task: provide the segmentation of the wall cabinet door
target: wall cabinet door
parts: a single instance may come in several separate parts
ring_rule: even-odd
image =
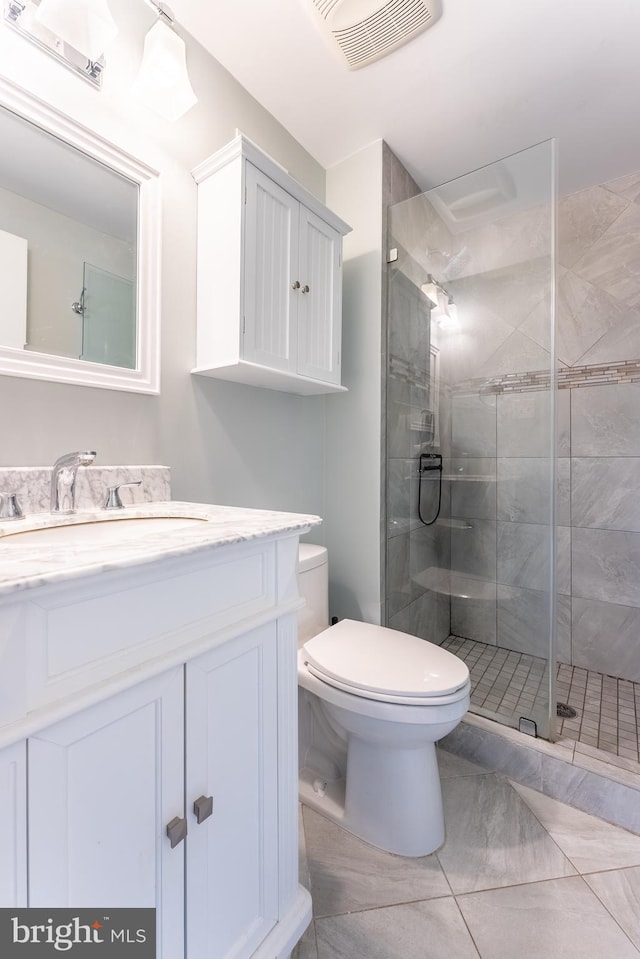
[[[26,821],[27,798],[26,791],[26,744],[25,741],[0,749],[0,856],[0,905],[4,908],[27,906],[27,888],[26,884],[27,870]]]
[[[244,332],[242,354],[245,360],[272,368],[295,373],[297,368],[297,316],[300,284],[298,276],[298,248],[299,204],[294,198],[251,164],[246,163],[246,207],[244,265]]]
[[[278,920],[277,671],[276,624],[268,624],[189,662],[186,668],[187,711],[187,797],[189,828],[187,859],[187,951],[188,957],[226,959],[250,956]],[[212,797],[212,814],[198,825],[190,803],[200,797]]]
[[[341,261],[342,237],[318,216],[301,205],[299,220],[299,273],[301,281],[298,318],[298,374],[337,384],[340,382],[341,316]]]
[[[47,907],[156,907],[158,911],[158,959],[180,959],[184,954],[184,842],[172,849],[166,835],[166,825],[173,817],[184,817],[184,730],[183,667],[179,667],[90,707],[46,729],[29,740],[28,768],[29,772],[29,905]]]
[[[251,164],[246,163],[246,200],[243,340],[242,355],[244,360],[297,375],[338,384],[340,379],[341,307],[341,235],[324,221]]]

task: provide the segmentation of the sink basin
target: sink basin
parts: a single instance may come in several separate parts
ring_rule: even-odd
[[[55,526],[12,532],[0,538],[0,544],[11,544],[29,546],[100,546],[135,540],[147,535],[189,527],[196,524],[207,523],[206,519],[190,517],[133,517],[112,519]]]

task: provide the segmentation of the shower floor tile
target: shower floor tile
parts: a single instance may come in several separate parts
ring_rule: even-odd
[[[640,761],[639,743],[640,735],[640,684],[565,664],[557,665],[556,699],[577,711],[574,718],[557,718],[557,733],[559,737],[573,740],[635,762]],[[520,717],[535,718],[536,703],[545,710],[548,685],[548,662],[541,658],[468,639],[451,635],[441,645],[464,660],[469,667],[472,685],[471,696],[472,709],[492,713],[506,724],[517,727]]]

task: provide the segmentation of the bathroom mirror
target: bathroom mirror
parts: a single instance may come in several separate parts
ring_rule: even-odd
[[[107,388],[152,393],[159,392],[159,180],[157,172],[84,127],[0,77],[0,265],[0,373]]]

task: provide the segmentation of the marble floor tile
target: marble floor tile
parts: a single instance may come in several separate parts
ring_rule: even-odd
[[[455,894],[573,875],[577,872],[508,781],[494,774],[442,781],[446,831],[446,842],[436,855]]]
[[[306,842],[306,849],[315,917],[331,916],[416,900],[424,900],[450,895],[451,891],[438,860],[434,855],[412,859],[398,856],[382,851],[356,838],[307,807],[302,807]]]
[[[420,902],[363,912],[352,915],[317,920],[318,959],[405,959],[478,959],[479,955],[453,898],[449,897],[428,902]]]
[[[593,874],[585,877],[586,881],[611,914],[621,926],[640,951],[640,867],[627,869]]]
[[[483,959],[550,959],[555,956],[564,959],[638,959],[638,951],[581,877],[573,877],[517,886],[458,897],[458,903],[467,925]]]
[[[437,754],[438,764],[441,780],[473,775],[481,775],[486,774],[488,770],[485,766],[472,762],[461,756],[458,756],[441,748],[437,748]]]
[[[527,787],[512,783],[515,789],[556,843],[580,873],[593,872],[632,866],[640,866],[640,837],[605,822],[595,817],[566,805]]]
[[[318,951],[316,937],[315,921],[312,921],[292,952],[291,959],[318,959]]]

